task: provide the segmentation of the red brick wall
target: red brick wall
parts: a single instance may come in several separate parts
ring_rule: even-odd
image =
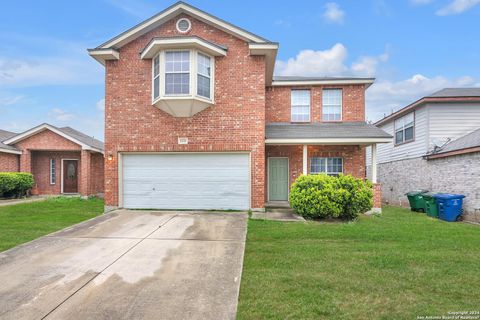
[[[291,89],[307,89],[311,90],[311,118],[311,122],[322,122],[322,90],[325,88],[331,88],[342,89],[343,93],[343,98],[342,121],[365,121],[365,85],[349,85],[337,86],[327,85],[329,86],[285,87],[268,87],[266,91],[266,122],[291,122]]]
[[[344,174],[349,174],[359,178],[365,178],[365,148],[360,146],[348,145],[343,146],[339,145],[323,145],[319,146],[308,146],[308,173],[310,173],[310,157],[343,157]],[[303,172],[303,145],[292,145],[274,146],[268,145],[266,148],[266,161],[268,161],[268,157],[289,157],[289,164],[290,186]],[[265,200],[269,199],[267,193],[267,186],[265,186]],[[267,169],[265,175],[265,181],[267,181]]]
[[[247,43],[191,17],[192,27],[187,36],[195,35],[215,43],[228,47],[227,56],[215,58],[215,105],[189,118],[176,118],[157,109],[151,102],[151,60],[140,60],[139,53],[153,37],[179,36],[174,25],[180,16],[126,45],[120,49],[120,60],[106,63],[106,106],[105,155],[113,154],[113,159],[105,163],[105,205],[118,206],[118,152],[137,151],[153,152],[178,151],[251,151],[252,183],[252,207],[261,209],[264,205],[264,179],[265,67],[264,56],[250,56]],[[189,145],[177,145],[177,137],[188,137]]]
[[[92,153],[91,156],[90,166],[91,180],[91,184],[89,194],[95,195],[104,192],[104,158],[103,154],[99,153]]]
[[[15,172],[19,171],[19,160],[20,156],[16,154],[13,154],[0,152],[0,172]]]
[[[373,203],[373,208],[381,208],[382,206],[381,200],[382,198],[381,188],[381,184],[377,183],[378,184],[374,184],[373,189],[374,194]]]
[[[49,130],[45,130],[38,133],[15,144],[15,147],[19,149],[42,150],[81,150],[81,146]]]
[[[33,174],[36,184],[38,188],[39,194],[52,195],[61,193],[62,165],[62,159],[78,159],[78,169],[79,187],[80,189],[81,161],[80,152],[46,151],[32,151],[32,169],[31,173]],[[56,183],[52,185],[50,183],[50,159],[55,159],[56,165]]]

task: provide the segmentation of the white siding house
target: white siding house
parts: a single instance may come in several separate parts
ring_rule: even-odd
[[[449,145],[480,128],[480,88],[467,88],[463,89],[445,89],[423,98],[387,117],[377,122],[377,126],[394,137],[393,142],[377,145],[378,182],[382,184],[382,193],[383,201],[399,205],[407,205],[406,192],[416,189],[427,189],[437,192],[461,193],[466,195],[465,204],[466,218],[480,221],[480,217],[471,218],[478,212],[480,215],[480,170],[473,169],[473,166],[480,167],[478,163],[480,152],[464,152],[475,150],[477,136],[470,137],[468,148],[450,151],[440,156],[430,157],[434,154],[442,154],[442,150],[447,150]],[[413,115],[414,120],[413,129],[413,136],[402,129],[405,122],[402,118],[410,119]],[[367,176],[370,176],[371,151],[366,149]]]

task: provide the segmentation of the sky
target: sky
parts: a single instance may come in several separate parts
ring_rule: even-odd
[[[320,76],[344,76],[375,77],[376,81],[366,92],[367,119],[374,121],[422,97],[445,87],[465,87],[480,86],[480,0],[370,0],[330,1],[298,0],[294,1],[246,0],[239,1],[191,0],[190,4],[261,36],[280,44],[275,71],[275,75]],[[86,49],[93,48],[171,5],[175,1],[153,0],[89,0],[75,1],[53,0],[15,0],[0,3],[0,129],[20,132],[44,122],[59,126],[70,126],[103,140],[104,86],[104,68],[88,55]]]

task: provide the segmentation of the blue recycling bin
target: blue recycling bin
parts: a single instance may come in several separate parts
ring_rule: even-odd
[[[445,221],[451,222],[455,222],[462,213],[462,208],[464,195],[456,194],[439,193],[434,195],[437,203],[438,211],[439,218]]]

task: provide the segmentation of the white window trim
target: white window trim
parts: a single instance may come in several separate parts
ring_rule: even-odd
[[[215,82],[215,57],[200,50],[194,49],[168,49],[166,50],[162,50],[152,58],[152,67],[151,88],[152,104],[155,104],[161,100],[180,99],[197,99],[206,102],[210,104],[214,104],[215,88],[214,84]],[[165,52],[170,52],[173,51],[190,51],[190,83],[189,94],[165,94]],[[211,64],[210,89],[210,99],[197,94],[197,71],[198,67],[197,62],[197,58],[198,52],[210,58]],[[157,56],[159,57],[160,79],[159,83],[160,83],[159,97],[155,98],[154,95],[154,60]]]
[[[320,174],[324,173],[328,175],[332,175],[343,174],[344,170],[344,161],[343,157],[311,157],[310,160],[310,174]],[[342,171],[340,172],[328,172],[328,160],[326,159],[341,159],[342,167]],[[315,159],[325,159],[325,171],[316,172],[312,172],[312,159]]]
[[[176,24],[176,28],[178,32],[183,33],[188,33],[191,29],[192,25],[190,20],[187,18],[181,18],[177,20]],[[181,21],[187,21],[189,26],[188,29],[184,31],[180,30],[179,25]]]
[[[291,115],[290,121],[295,123],[299,123],[310,122],[311,120],[311,90],[307,89],[293,89],[289,92],[291,93],[290,106],[291,112],[290,117]],[[309,106],[308,120],[293,120],[293,112],[292,95],[294,91],[308,91],[309,93],[309,103],[308,108]]]
[[[343,121],[343,89],[339,88],[325,88],[322,90],[322,121],[327,122],[334,122]],[[341,96],[340,113],[340,119],[338,120],[326,120],[323,118],[324,116],[324,107],[326,106],[330,107],[333,106],[337,106],[335,105],[325,105],[323,102],[323,97],[324,99],[323,93],[329,90],[337,90],[341,92]]]
[[[50,185],[54,185],[56,184],[57,176],[56,172],[57,170],[56,159],[52,158],[50,158]],[[55,177],[55,181],[53,181],[53,177]],[[52,167],[55,166],[55,168]]]
[[[394,145],[400,145],[411,142],[415,141],[415,120],[416,122],[415,115],[415,111],[412,111],[394,120],[394,135],[393,139]],[[405,127],[403,123],[401,128],[397,128],[397,122],[400,120],[404,119],[411,114],[413,118],[412,125],[410,126]],[[410,128],[411,127],[413,128],[413,132],[412,139],[406,140],[405,137],[405,133],[406,129]],[[401,142],[397,142],[396,137],[396,135],[398,131],[403,131],[403,138]]]

